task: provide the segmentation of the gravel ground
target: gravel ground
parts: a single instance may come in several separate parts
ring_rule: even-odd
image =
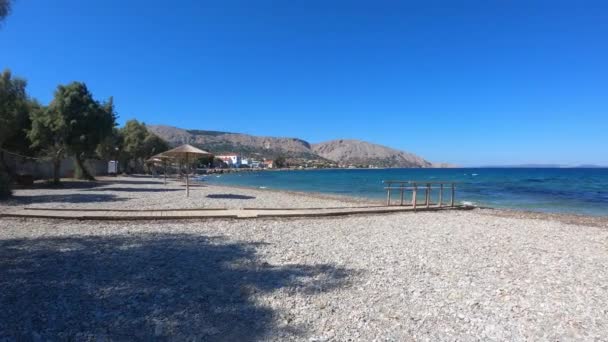
[[[570,217],[487,210],[474,210],[307,219],[237,219],[183,221],[89,222],[0,218],[0,340],[167,340],[254,341],[259,340],[352,341],[557,340],[605,340],[608,335],[608,238],[607,219],[580,220]],[[58,190],[19,190],[11,206],[27,203],[38,206],[118,207],[191,206],[286,206],[353,205],[336,199],[266,191],[215,187],[195,189],[190,200],[180,191],[141,191],[160,187],[157,183],[132,184],[118,178],[119,184]],[[77,196],[112,195],[116,198],[100,203]],[[256,197],[252,199],[231,197],[209,198],[210,193]]]
[[[226,341],[245,340],[365,340],[390,341],[413,340],[604,340],[608,334],[608,230],[553,221],[499,217],[482,210],[467,212],[405,213],[400,214],[310,219],[275,219],[162,222],[88,222],[0,219],[0,339],[108,340],[193,339]]]
[[[59,188],[39,187],[41,188],[15,190],[13,200],[6,202],[0,202],[0,213],[19,207],[73,208],[158,209],[196,208],[254,208],[319,207],[354,206],[377,204],[366,200],[360,200],[342,196],[332,196],[316,194],[307,195],[300,193],[295,197],[293,193],[268,190],[231,187],[194,183],[190,190],[190,197],[186,197],[184,183],[171,180],[164,186],[162,179],[147,177],[100,177],[98,182],[65,181],[63,187]]]

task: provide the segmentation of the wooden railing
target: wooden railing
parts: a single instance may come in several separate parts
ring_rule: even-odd
[[[415,210],[418,205],[417,195],[419,189],[425,191],[423,206],[427,208],[432,206],[439,207],[444,207],[443,199],[444,191],[447,187],[450,191],[449,207],[455,207],[455,184],[458,182],[446,181],[408,181],[386,180],[382,182],[386,185],[385,190],[387,190],[387,206],[391,206],[391,193],[398,190],[400,194],[400,200],[398,205],[404,206],[405,205],[412,206]],[[437,203],[432,203],[431,198],[433,189],[438,189]],[[411,201],[408,203],[405,198],[407,191],[411,191]]]

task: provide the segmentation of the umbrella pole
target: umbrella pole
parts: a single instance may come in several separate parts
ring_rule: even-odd
[[[166,185],[167,171],[167,167],[166,163],[167,165],[166,160],[164,163],[163,161],[164,171],[164,185]]]
[[[189,197],[189,177],[188,160],[188,155],[186,152],[186,185],[187,197]]]

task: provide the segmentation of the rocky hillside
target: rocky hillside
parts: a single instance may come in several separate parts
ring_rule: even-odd
[[[232,152],[262,158],[274,158],[280,155],[297,162],[308,161],[314,161],[318,164],[328,164],[387,167],[433,167],[434,165],[420,157],[410,153],[393,149],[388,147],[357,140],[349,140],[341,139],[313,145],[301,139],[292,138],[261,137],[244,134],[213,131],[195,130],[187,130],[169,126],[157,125],[148,125],[148,129],[174,146],[187,143],[197,146],[216,154]]]
[[[432,167],[433,164],[416,155],[384,146],[357,140],[347,140],[339,139],[313,145],[311,150],[322,157],[344,165],[359,165],[366,166],[371,165],[381,167]]]
[[[255,136],[244,134],[213,131],[195,130],[187,130],[169,126],[155,125],[147,126],[149,130],[167,141],[172,145],[178,145],[186,143],[198,146],[213,153],[217,154],[233,152],[249,155],[259,155],[266,158],[273,158],[279,155],[283,155],[294,158],[299,158],[318,159],[318,156],[312,152],[310,144],[303,140],[295,138],[286,138],[264,137]]]

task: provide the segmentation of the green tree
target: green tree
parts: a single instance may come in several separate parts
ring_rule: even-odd
[[[285,157],[281,156],[279,156],[275,158],[273,162],[275,168],[282,168],[287,166]]]
[[[11,1],[9,0],[0,0],[0,22],[4,20],[10,13],[11,9]]]
[[[53,182],[58,185],[60,181],[60,165],[61,161],[66,155],[66,147],[67,129],[65,120],[59,113],[48,108],[42,108],[32,112],[30,116],[32,124],[31,128],[27,134],[33,148],[38,148],[43,156],[52,161],[53,167]]]
[[[28,98],[26,92],[26,80],[19,78],[15,78],[9,70],[4,70],[0,76],[0,147],[5,147],[5,144],[17,135],[23,134],[17,130],[21,121],[26,121],[29,114],[29,107]]]
[[[67,129],[66,143],[67,151],[74,156],[78,167],[82,171],[82,175],[85,179],[94,180],[93,176],[89,173],[84,164],[85,159],[94,156],[96,148],[106,137],[110,135],[115,124],[115,118],[113,102],[111,97],[107,103],[102,105],[94,99],[84,83],[74,82],[66,86],[59,86],[55,94],[55,98],[49,106],[49,110],[57,112],[65,121]]]
[[[145,140],[148,134],[145,124],[135,120],[129,120],[121,130],[121,132],[123,139],[123,151],[122,149],[120,164],[122,164],[126,171],[130,173],[143,167],[143,159],[146,155],[146,151]]]
[[[144,161],[151,156],[165,151],[169,149],[168,143],[161,138],[149,132],[144,123],[136,120],[129,120],[121,130],[122,142],[122,146],[120,164],[126,167],[128,172],[143,171]]]
[[[98,146],[96,152],[99,157],[106,160],[120,160],[120,154],[123,149],[124,140],[122,133],[120,129],[115,126],[112,130],[111,134],[106,137]]]
[[[30,100],[26,93],[26,81],[20,78],[14,77],[9,70],[5,70],[0,75],[0,197],[5,197],[10,194],[10,187],[11,179],[14,175],[14,170],[11,169],[5,158],[5,150],[23,154],[30,154],[29,148],[29,143],[26,138],[26,130],[28,130],[31,124],[29,117],[31,111],[39,106],[36,102]]]
[[[148,134],[145,124],[140,122],[136,120],[129,120],[121,130],[123,138],[124,144],[124,151],[132,158],[143,158],[145,155],[145,144],[144,142]]]
[[[92,180],[94,179],[83,164],[86,158],[94,156],[98,146],[107,136],[111,135],[116,117],[111,97],[107,103],[102,104],[94,99],[84,83],[74,82],[66,86],[60,85],[57,89],[53,100],[47,108],[32,114],[32,128],[28,134],[33,146],[41,148],[46,156],[53,160],[54,170],[54,182],[59,183],[59,166],[62,158],[69,154],[74,156],[82,177]]]
[[[147,158],[151,156],[168,150],[169,146],[167,142],[153,133],[148,132],[147,136],[144,140],[144,154],[145,152],[144,158]]]

